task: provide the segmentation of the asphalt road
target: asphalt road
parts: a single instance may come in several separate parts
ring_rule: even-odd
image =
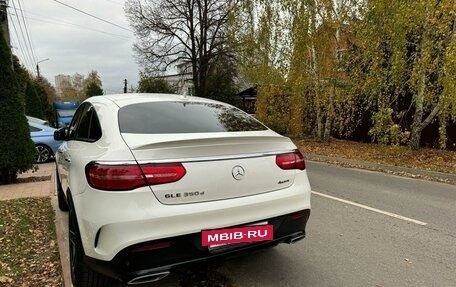
[[[307,231],[307,238],[294,245],[285,245],[225,264],[221,271],[237,286],[416,286],[456,286],[456,186],[399,177],[380,173],[337,167],[322,163],[308,162],[308,172],[313,190],[323,195],[329,195],[336,198],[328,198],[314,193],[312,200],[312,212]],[[352,205],[351,201],[365,206],[360,207]],[[339,199],[350,201],[342,203]]]
[[[307,162],[307,168],[312,187],[315,192],[312,199],[312,211],[307,230],[307,238],[293,245],[282,244],[275,248],[262,251],[226,262],[216,271],[217,275],[224,276],[236,287],[273,286],[376,286],[456,286],[456,186],[406,178],[362,170],[342,168],[322,163]],[[179,276],[171,275],[153,286],[179,286]]]

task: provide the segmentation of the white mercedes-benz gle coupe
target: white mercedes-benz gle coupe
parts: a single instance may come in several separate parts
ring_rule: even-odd
[[[55,132],[54,138],[65,141],[56,153],[58,202],[60,209],[69,212],[69,240],[71,275],[74,286],[108,286],[113,279],[129,284],[141,284],[159,280],[173,271],[197,263],[203,263],[282,243],[292,243],[304,238],[306,224],[309,218],[311,192],[303,156],[289,138],[279,135],[246,113],[230,105],[208,99],[186,96],[162,94],[123,94],[91,97],[80,105],[70,125]]]

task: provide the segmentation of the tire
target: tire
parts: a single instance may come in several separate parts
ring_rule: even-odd
[[[58,206],[61,211],[65,211],[65,212],[69,210],[69,207],[67,202],[60,182],[60,178],[58,173],[56,169],[56,180],[57,192],[58,202]]]
[[[85,264],[83,257],[84,256],[84,252],[78,226],[75,212],[72,206],[70,197],[67,197],[70,202],[69,217],[68,227],[69,229],[69,251],[70,263],[71,279],[74,287],[103,287],[112,286],[114,280],[93,270]],[[67,196],[71,196],[69,192]]]
[[[35,162],[38,163],[44,163],[49,161],[50,160],[52,156],[52,152],[48,146],[41,144],[37,144],[36,146],[35,144],[36,151],[36,155]]]

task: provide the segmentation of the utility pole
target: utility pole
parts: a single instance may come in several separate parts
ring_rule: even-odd
[[[7,10],[8,4],[8,0],[0,0],[0,24],[2,29],[3,35],[10,51],[11,57],[11,67],[14,71],[13,54],[11,51],[11,42],[9,33],[8,18]]]
[[[37,72],[37,77],[40,78],[40,76],[39,63],[46,61],[47,61],[50,59],[48,58],[41,60],[37,62],[36,66]]]
[[[127,79],[125,79],[124,82],[124,93],[127,93]]]
[[[0,20],[3,33],[3,35],[7,43],[8,47],[11,47],[9,31],[8,23],[7,10],[8,5],[7,0],[0,0]]]

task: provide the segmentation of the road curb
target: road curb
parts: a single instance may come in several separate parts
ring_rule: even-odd
[[[389,173],[394,173],[400,175],[414,178],[418,178],[431,179],[441,182],[452,184],[456,184],[456,174],[445,173],[404,167],[389,165],[350,159],[314,154],[306,154],[305,156],[306,160],[321,162],[358,168]]]
[[[51,177],[50,186],[50,195],[51,203],[55,213],[55,219],[56,235],[59,249],[61,265],[62,276],[64,280],[64,287],[72,287],[70,271],[69,259],[69,255],[68,250],[69,250],[66,224],[68,215],[58,209],[58,202],[56,194],[56,182],[55,173],[52,173]]]

